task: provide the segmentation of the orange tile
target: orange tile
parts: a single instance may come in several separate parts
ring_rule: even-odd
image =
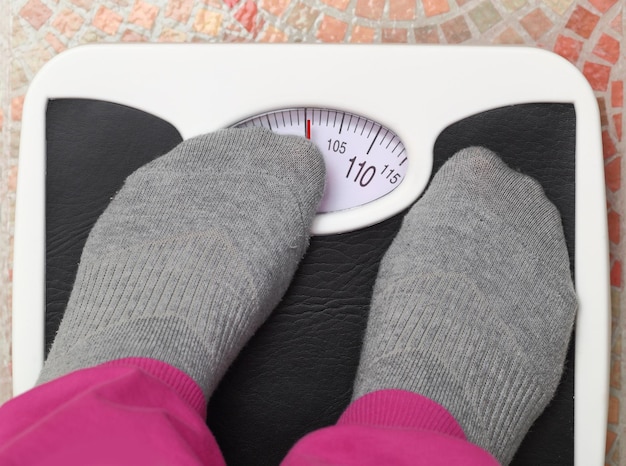
[[[617,1],[618,0],[589,0],[589,4],[590,3],[603,13],[607,12]]]
[[[160,10],[157,6],[140,0],[137,0],[134,5],[129,17],[128,21],[136,25],[149,30],[153,27],[155,20]]]
[[[620,55],[620,42],[612,37],[606,34],[602,34],[595,47],[592,52],[597,56],[610,62],[614,64],[616,63]]]
[[[11,120],[16,121],[21,121],[22,117],[22,113],[24,100],[24,96],[17,96],[12,99],[11,102],[10,113],[11,111]]]
[[[293,27],[307,32],[313,25],[319,15],[319,11],[303,3],[298,3],[292,10],[286,22]]]
[[[19,13],[19,16],[23,18],[37,30],[46,23],[52,14],[52,10],[49,8],[39,0],[29,0],[22,8]]]
[[[611,67],[591,62],[585,62],[583,69],[583,73],[591,85],[592,88],[597,91],[606,91],[608,87],[609,77],[610,77]]]
[[[132,43],[139,42],[146,42],[148,38],[134,31],[130,30],[127,29],[127,30],[123,32],[121,38],[122,42]]]
[[[581,6],[577,6],[570,17],[565,27],[573,31],[580,36],[587,39],[590,37],[599,20],[599,16],[594,14]]]
[[[553,22],[546,16],[540,8],[536,8],[521,19],[520,23],[533,39],[537,40],[553,27]]]
[[[494,39],[494,44],[524,44],[524,39],[512,28],[508,27]]]
[[[567,59],[572,63],[576,63],[579,57],[583,47],[583,42],[563,35],[559,35],[556,40],[554,48],[554,52],[563,57]]]
[[[45,37],[46,42],[48,42],[57,53],[59,53],[63,51],[67,48],[55,35],[49,32],[48,32]]]
[[[602,131],[602,135],[603,151],[604,159],[607,159],[616,154],[617,152],[616,148],[608,131]]]
[[[389,18],[392,20],[415,20],[415,8],[416,4],[415,0],[389,0]]]
[[[623,91],[623,81],[613,81],[611,84],[611,106],[614,108],[623,108],[623,98],[624,100]]]
[[[273,43],[288,42],[288,36],[281,31],[270,25],[269,25],[263,34],[259,39],[262,42],[269,42]]]
[[[357,0],[355,12],[356,16],[362,17],[370,19],[377,20],[382,17],[383,11],[385,4],[385,0]]]
[[[449,12],[450,8],[447,0],[422,0],[425,15],[429,17]]]
[[[617,437],[617,435],[614,431],[607,430],[606,437],[606,453],[608,453],[612,447]]]
[[[615,192],[619,190],[621,185],[621,158],[617,157],[610,162],[605,165],[605,182],[607,187],[610,191]]]
[[[615,130],[617,135],[618,141],[622,141],[622,127],[623,123],[622,114],[620,113],[618,114],[614,114],[612,117],[614,125]]]
[[[178,22],[185,23],[189,20],[193,6],[193,0],[169,0],[165,12],[165,16],[173,19]]]
[[[608,423],[613,424],[618,424],[619,420],[619,407],[620,403],[619,399],[615,396],[610,395],[609,400]]]
[[[212,36],[217,36],[221,29],[222,17],[220,13],[210,11],[205,9],[200,9],[197,14],[195,18],[193,27],[195,31]]]
[[[441,28],[448,43],[452,44],[464,42],[472,37],[468,26],[463,16],[459,16],[441,24]]]
[[[374,41],[375,33],[374,29],[362,26],[357,25],[353,27],[350,39],[350,43],[371,43]]]
[[[425,44],[435,44],[440,42],[439,37],[438,30],[437,26],[426,26],[414,29],[414,34],[416,43]]]
[[[159,37],[159,42],[164,43],[183,43],[187,41],[187,36],[184,32],[174,29],[168,28],[163,30]]]
[[[345,11],[347,7],[350,2],[350,0],[320,0],[324,3],[330,6],[340,10]]]
[[[257,18],[257,7],[255,2],[249,0],[235,13],[234,17],[247,31],[251,33],[255,27]]]
[[[381,41],[384,43],[407,43],[407,30],[403,28],[386,28],[382,30],[382,34]]]
[[[17,187],[18,167],[19,166],[12,166],[9,170],[8,174],[7,187],[10,192],[15,192]]]
[[[317,38],[324,42],[339,42],[343,41],[347,31],[348,26],[345,22],[325,14],[316,35]]]
[[[61,10],[56,16],[52,22],[52,26],[58,30],[62,34],[69,38],[73,37],[76,32],[80,29],[84,22],[83,18],[74,12],[70,10]]]
[[[615,244],[619,244],[620,240],[620,216],[616,211],[610,210],[607,215],[608,227],[608,232],[610,241]]]
[[[107,8],[103,6],[101,6],[94,16],[93,23],[94,26],[104,32],[110,35],[117,33],[119,27],[123,20],[122,16]]]
[[[291,2],[291,0],[261,0],[258,7],[264,10],[275,16],[281,16],[285,11]]]

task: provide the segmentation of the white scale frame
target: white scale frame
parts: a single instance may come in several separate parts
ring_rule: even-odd
[[[610,341],[610,301],[608,245],[600,120],[596,99],[587,81],[575,67],[559,56],[536,48],[381,45],[262,44],[120,44],[84,46],[67,51],[47,63],[33,81],[24,102],[20,150],[15,229],[13,311],[13,384],[15,396],[33,387],[44,359],[45,273],[45,187],[46,153],[45,116],[49,98],[83,98],[104,100],[140,109],[172,123],[185,138],[227,127],[247,117],[272,110],[305,106],[343,110],[375,120],[393,130],[405,144],[410,166],[403,182],[391,193],[362,207],[318,215],[312,231],[317,234],[345,231],[377,222],[402,210],[416,199],[429,179],[435,140],[445,127],[473,114],[508,105],[542,102],[572,103],[576,113],[576,182],[575,283],[580,305],[577,317],[575,369],[575,465],[584,466],[603,465],[604,458],[608,397]]]

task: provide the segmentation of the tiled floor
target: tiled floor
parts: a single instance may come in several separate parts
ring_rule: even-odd
[[[620,438],[624,435],[620,417],[624,418],[626,407],[622,401],[621,353],[622,313],[622,266],[625,255],[622,238],[624,201],[621,184],[624,143],[622,139],[625,71],[623,2],[616,0],[264,0],[257,2],[245,0],[105,0],[0,0],[0,147],[0,335],[0,402],[9,397],[11,380],[10,346],[12,246],[14,209],[21,110],[28,85],[41,66],[63,50],[85,43],[102,42],[225,42],[233,41],[298,42],[489,44],[522,44],[551,50],[568,59],[584,73],[595,92],[602,118],[611,260],[611,277],[613,308],[613,334],[611,387],[606,464],[614,466],[620,465]]]

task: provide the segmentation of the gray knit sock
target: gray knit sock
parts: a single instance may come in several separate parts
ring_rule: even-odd
[[[209,397],[225,371],[250,337],[265,320],[282,297],[308,244],[310,226],[323,191],[325,169],[321,155],[314,145],[302,138],[276,135],[267,130],[256,128],[225,130],[187,140],[168,153],[134,172],[97,222],[89,235],[66,312],[40,377],[41,383],[78,369],[125,357],[145,357],[161,360],[187,372],[202,388],[205,396]]]
[[[447,408],[460,424],[469,440],[486,449],[505,465],[509,462],[530,426],[552,398],[560,379],[577,305],[559,213],[549,201],[536,181],[510,169],[494,154],[486,149],[473,147],[459,152],[440,169],[425,195],[409,212],[397,237],[382,261],[375,288],[353,399],[375,390],[392,388],[408,390],[426,396]]]

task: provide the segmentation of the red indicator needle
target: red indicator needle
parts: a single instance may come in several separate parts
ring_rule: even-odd
[[[309,139],[310,139],[311,133],[311,120],[307,120],[306,123],[306,138]]]

